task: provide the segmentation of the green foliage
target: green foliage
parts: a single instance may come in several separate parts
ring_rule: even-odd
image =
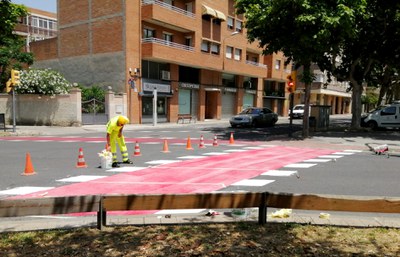
[[[371,92],[367,92],[367,94],[366,95],[362,95],[362,96],[361,100],[363,104],[367,104],[372,106],[376,106],[378,102],[378,95],[377,97],[376,93]]]
[[[21,5],[12,4],[7,0],[2,0],[0,3],[0,68],[0,91],[5,86],[5,82],[10,78],[10,69],[20,69],[25,64],[29,65],[33,63],[33,56],[31,53],[27,53],[23,52],[24,46],[24,41],[17,35],[13,33],[14,28],[18,21],[18,18],[26,15],[27,11],[25,7]]]
[[[104,103],[105,99],[105,90],[101,87],[97,85],[94,85],[90,87],[85,87],[80,85],[79,87],[82,91],[82,112],[85,113],[104,113],[105,111],[105,107]]]
[[[87,87],[79,85],[80,90],[81,88],[82,94],[82,101],[87,101],[93,99],[95,99],[103,102],[105,98],[105,92],[103,88],[97,85],[94,85],[90,87]]]
[[[27,12],[27,9],[22,5],[13,4],[8,0],[1,0],[0,3],[0,14],[1,12],[0,19],[0,46],[3,46],[5,40],[16,37],[16,35],[12,33],[16,24],[17,24],[18,20],[19,17],[26,16]]]
[[[20,78],[21,84],[16,88],[16,92],[20,94],[31,94],[50,95],[67,94],[72,86],[59,72],[49,69],[29,69],[29,70],[21,72]]]
[[[250,41],[258,40],[264,49],[264,53],[269,54],[280,51],[299,66],[305,66],[311,63],[317,63],[320,69],[335,77],[340,81],[349,81],[352,88],[352,128],[358,128],[360,124],[362,85],[370,76],[372,68],[376,65],[384,66],[389,65],[395,68],[400,66],[400,1],[394,0],[381,1],[377,0],[316,0],[312,1],[306,0],[236,0],[236,5],[239,13],[244,13],[246,18],[246,26]],[[307,85],[312,77],[307,74],[301,79],[306,85],[306,103],[307,101]]]

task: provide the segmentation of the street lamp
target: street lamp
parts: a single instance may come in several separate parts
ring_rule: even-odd
[[[240,32],[236,31],[233,32],[229,35],[224,38],[222,42],[222,58],[223,56],[222,70],[225,70],[225,58],[226,58],[225,54],[226,50],[225,41],[226,39],[232,36],[234,36],[238,34],[240,34]]]

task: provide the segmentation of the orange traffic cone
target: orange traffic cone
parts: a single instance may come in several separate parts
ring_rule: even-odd
[[[231,132],[229,144],[234,144],[234,141],[233,132]]]
[[[191,145],[190,135],[187,140],[187,143],[186,150],[193,150],[192,146]]]
[[[79,168],[86,168],[87,166],[84,159],[83,150],[82,148],[79,148],[79,152],[78,159],[76,167]]]
[[[214,137],[213,146],[218,146],[217,138],[216,134]]]
[[[167,139],[164,140],[163,148],[162,152],[165,153],[169,153],[170,152],[168,148],[168,146]]]
[[[136,141],[134,153],[134,156],[141,156],[141,154],[138,142]]]
[[[24,174],[23,172],[21,175],[32,175],[36,174],[35,172],[32,164],[31,161],[30,153],[27,153],[26,156],[26,162]]]
[[[206,148],[204,141],[203,135],[201,135],[200,140],[199,148]]]

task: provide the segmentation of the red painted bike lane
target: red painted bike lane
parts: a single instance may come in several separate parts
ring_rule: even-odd
[[[20,196],[14,198],[58,197],[63,196],[95,195],[110,194],[168,194],[191,193],[203,193],[215,191],[223,188],[241,180],[255,177],[269,170],[275,170],[289,164],[299,162],[319,156],[333,153],[336,150],[300,148],[281,146],[274,146],[266,148],[241,152],[236,152],[227,154],[177,162],[158,166],[150,167],[137,171],[127,172],[86,182],[72,184],[59,187],[53,189]]]

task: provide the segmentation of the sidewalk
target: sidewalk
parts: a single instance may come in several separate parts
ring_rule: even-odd
[[[277,210],[269,207],[267,215],[267,223],[291,223],[320,225],[341,226],[365,228],[366,227],[381,227],[400,228],[400,219],[399,215],[393,214],[349,213],[329,212],[329,218],[320,218],[320,212],[315,211],[293,210],[289,217],[285,218],[274,218],[270,216]],[[148,225],[193,224],[222,223],[245,222],[258,222],[258,208],[252,209],[247,209],[249,215],[242,217],[232,217],[230,210],[216,210],[217,215],[209,216],[206,215],[207,211],[205,210],[197,214],[181,214],[177,213],[165,214],[133,215],[115,215],[109,214],[107,217],[107,226],[135,225]],[[82,227],[97,227],[97,217],[95,213],[90,215],[77,217],[65,215],[45,216],[32,216],[0,219],[0,232],[11,232],[41,230],[56,229],[66,229]]]

